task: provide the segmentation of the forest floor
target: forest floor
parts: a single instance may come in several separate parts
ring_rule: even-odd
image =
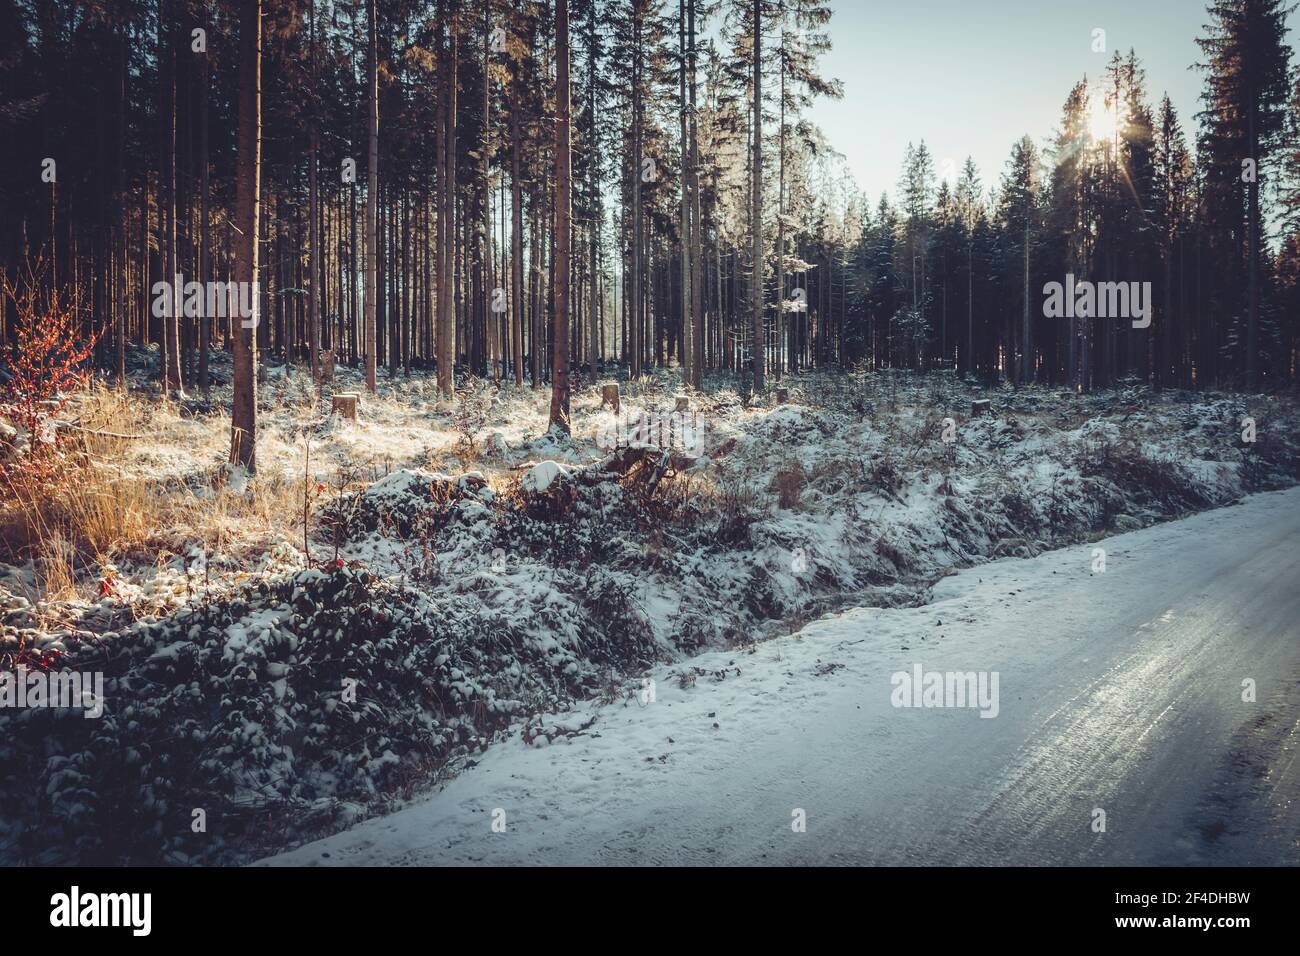
[[[439,400],[431,376],[381,374],[378,395],[369,397],[351,368],[318,394],[305,371],[272,366],[260,391],[257,477],[229,471],[229,385],[217,384],[210,397],[162,402],[150,391],[152,355],[132,352],[132,391],[94,390],[74,397],[59,416],[81,426],[71,480],[0,508],[0,658],[8,665],[103,673],[103,717],[88,719],[71,709],[0,706],[0,862],[199,863],[245,861],[389,811],[472,765],[492,742],[510,734],[535,747],[581,731],[583,702],[636,700],[662,665],[678,667],[682,681],[727,679],[690,663],[699,653],[748,647],[845,607],[916,607],[955,569],[1097,539],[1293,484],[1300,478],[1300,408],[1294,399],[1125,389],[1086,395],[1040,387],[986,390],[941,373],[809,374],[781,382],[789,401],[744,400],[732,378],[712,377],[698,394],[663,372],[623,386],[620,415],[603,406],[597,381],[585,377],[572,396],[572,438],[547,429],[549,391],[474,383],[451,404]],[[636,431],[637,415],[669,416],[681,394],[689,404],[682,431]],[[362,392],[357,422],[330,415],[330,391]],[[1243,441],[1243,417],[1253,419],[1255,441]]]

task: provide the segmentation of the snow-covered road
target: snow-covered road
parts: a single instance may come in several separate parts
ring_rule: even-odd
[[[654,701],[587,706],[559,720],[575,729],[595,715],[587,730],[544,747],[528,746],[517,736],[490,749],[479,763],[438,792],[398,812],[263,862],[277,864],[425,865],[450,863],[613,864],[1300,864],[1300,489],[1251,497],[1244,504],[1026,560],[1008,559],[952,575],[935,588],[933,604],[913,609],[856,609],[746,651],[712,653],[655,672]],[[998,672],[997,716],[986,720],[976,708],[895,708],[892,676],[919,666],[927,672]],[[686,688],[674,675],[692,666],[703,672]],[[1106,549],[1105,573],[1093,571],[1095,546]],[[1243,701],[1243,681],[1254,680],[1255,700]]]

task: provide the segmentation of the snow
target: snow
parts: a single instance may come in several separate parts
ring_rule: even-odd
[[[642,677],[653,675],[660,705],[686,714],[692,688],[743,687],[747,696],[793,693],[782,676],[754,667],[776,653],[814,674],[821,689],[847,679],[870,663],[800,651],[834,621],[808,625],[844,608],[857,641],[892,636],[933,587],[940,596],[988,559],[1038,556],[1289,484],[1300,475],[1300,414],[1291,400],[1226,396],[1080,396],[1041,389],[984,393],[942,376],[811,375],[789,381],[791,404],[743,403],[725,379],[688,395],[703,424],[704,454],[646,496],[636,477],[601,475],[599,433],[613,418],[590,383],[574,391],[571,437],[548,427],[548,393],[477,383],[448,404],[419,376],[382,381],[355,425],[329,415],[328,395],[296,372],[275,376],[262,393],[258,474],[237,490],[244,507],[272,494],[265,526],[217,525],[216,546],[192,527],[160,527],[154,552],[120,554],[96,573],[113,581],[105,595],[60,602],[34,601],[34,568],[0,565],[0,648],[139,654],[145,681],[202,663],[215,670],[178,688],[128,679],[133,705],[149,716],[110,741],[161,762],[175,754],[143,746],[149,722],[166,723],[180,694],[207,708],[182,731],[200,748],[211,733],[225,779],[286,801],[273,838],[288,841],[393,809],[403,795],[453,775],[503,735],[553,751],[591,746],[613,717],[609,699],[637,708]],[[115,468],[196,495],[204,512],[239,514],[217,476],[228,451],[228,418],[195,404],[151,408],[151,440],[132,443]],[[623,410],[630,420],[671,411],[680,383],[661,373],[623,386]],[[339,706],[339,678],[360,668],[401,690],[402,700]],[[53,733],[10,738],[40,776],[46,746],[69,754],[94,752]],[[140,770],[159,805],[182,805],[196,797],[160,766]],[[102,828],[66,821],[49,845],[74,848],[92,843]],[[318,482],[309,522],[311,561],[303,554],[301,497]],[[1260,421],[1259,445],[1244,448],[1237,423],[1247,409]],[[965,415],[972,396],[993,398],[990,417]],[[251,848],[203,849],[222,862],[242,861]],[[335,389],[359,390],[358,372],[342,368]],[[699,730],[705,740],[732,732],[721,717]],[[304,760],[303,734],[316,751],[338,758]],[[955,443],[939,437],[946,417],[957,424]],[[357,744],[356,719],[374,736]]]
[[[521,476],[521,484],[525,491],[534,494],[544,494],[556,480],[566,477],[568,473],[562,464],[553,460],[545,460],[526,469]]]
[[[1242,505],[1102,540],[1113,562],[1106,576],[1089,574],[1092,544],[1066,548],[1028,560],[1006,559],[946,576],[920,608],[854,608],[743,651],[718,650],[652,669],[654,701],[631,695],[610,703],[588,702],[564,717],[543,716],[528,730],[491,747],[474,768],[396,813],[262,861],[262,865],[320,865],[761,863],[1299,862],[1284,839],[1256,846],[1244,839],[1211,845],[1195,836],[1207,759],[1184,751],[1222,747],[1238,723],[1256,720],[1237,698],[1239,663],[1214,665],[1202,642],[1241,643],[1217,618],[1199,630],[1180,625],[1179,602],[1192,614],[1212,608],[1242,583],[1231,575],[1241,563],[1284,563],[1291,595],[1300,572],[1300,489],[1254,496]],[[927,670],[1001,673],[1000,714],[985,720],[973,709],[898,709],[891,702],[891,675],[922,663]],[[1249,632],[1261,697],[1287,689],[1289,677],[1268,667],[1300,662],[1300,627],[1293,613],[1280,632]],[[1295,825],[1294,794],[1277,785],[1270,804],[1237,807],[1242,814],[1287,814]],[[1087,826],[1094,804],[1112,808],[1113,834],[1093,834]],[[1174,740],[1176,757],[1159,765],[1169,785],[1152,780],[1163,737]],[[504,809],[506,833],[491,832],[491,814]],[[792,811],[807,815],[807,833],[791,831]]]

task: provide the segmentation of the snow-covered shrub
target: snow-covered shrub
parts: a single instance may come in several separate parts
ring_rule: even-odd
[[[1212,503],[1203,489],[1182,464],[1172,459],[1158,460],[1152,458],[1136,442],[1103,440],[1081,456],[1078,462],[1080,473],[1086,477],[1102,477],[1137,501],[1164,514],[1176,514],[1205,507]]]
[[[104,635],[68,635],[63,666],[105,672],[105,714],[98,720],[50,709],[0,710],[0,797],[9,808],[15,861],[130,863],[222,861],[255,849],[272,823],[275,843],[330,825],[339,815],[375,807],[448,762],[478,750],[520,713],[557,706],[598,686],[604,676],[594,660],[649,662],[658,651],[614,584],[596,588],[621,643],[557,640],[557,634],[598,634],[590,617],[551,617],[544,628],[534,619],[488,613],[473,596],[432,602],[419,593],[338,564],[259,581],[233,597],[191,606],[170,617]],[[194,809],[204,810],[206,831],[195,833],[191,826]]]
[[[355,539],[367,533],[379,533],[401,537],[432,534],[455,517],[457,505],[468,499],[489,503],[494,496],[482,473],[472,472],[454,477],[415,469],[393,471],[356,496],[335,498],[322,509],[323,522],[341,534],[344,540]]]

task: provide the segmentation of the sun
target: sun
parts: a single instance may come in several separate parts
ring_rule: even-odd
[[[1118,129],[1118,121],[1117,112],[1107,106],[1103,97],[1095,96],[1090,100],[1089,117],[1089,133],[1094,141],[1103,142],[1113,141]]]

